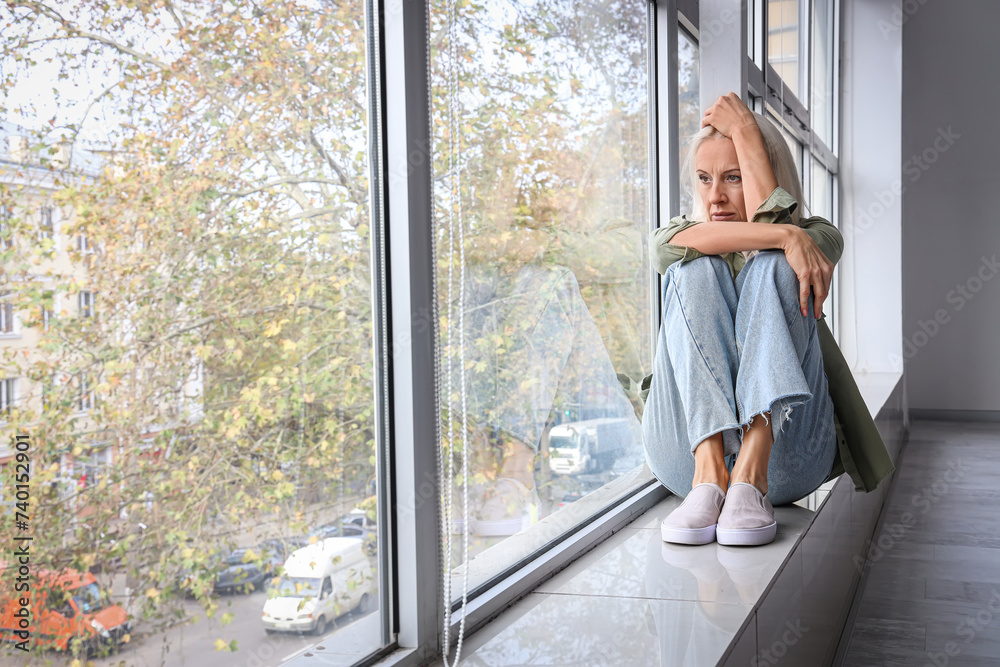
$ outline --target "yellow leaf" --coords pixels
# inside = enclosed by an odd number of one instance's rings
[[[297,343],[293,341],[285,338],[282,342],[282,346],[284,350],[288,351],[289,350],[293,350],[297,348]]]
[[[227,651],[229,647],[228,643],[221,639],[216,639],[214,645],[216,651]]]
[[[158,590],[155,587],[151,587],[146,590],[145,594],[147,598],[154,599],[154,600],[158,598],[160,594]]]

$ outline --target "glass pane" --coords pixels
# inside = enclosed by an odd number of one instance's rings
[[[832,221],[831,193],[832,189],[832,176],[821,163],[813,158],[812,167],[810,210],[813,215],[820,216]]]
[[[773,107],[766,105],[767,110],[766,117],[776,125],[782,134],[786,141],[792,154],[800,180],[803,180],[802,155],[802,146],[792,133],[788,130],[784,123],[775,112]]]
[[[451,472],[454,482],[442,484],[442,504],[446,508],[444,546],[450,559],[453,598],[462,597],[464,538],[469,539],[469,585],[473,586],[539,548],[635,486],[644,460],[637,414],[617,373],[638,381],[651,369],[649,272],[644,244],[649,226],[646,7],[644,3],[541,3],[513,0],[484,4],[436,2],[431,2],[432,76],[439,304],[445,477]],[[463,484],[462,466],[467,463],[468,485]]]
[[[81,0],[56,16],[40,4],[6,12],[0,46],[0,140],[27,186],[0,182],[0,198],[14,242],[3,254],[4,274],[16,283],[21,338],[0,340],[0,367],[16,376],[18,407],[0,430],[0,463],[10,462],[13,433],[27,433],[33,474],[30,525],[34,586],[54,588],[86,637],[92,620],[107,629],[112,645],[127,640],[113,664],[273,664],[318,642],[352,662],[382,645],[378,560],[372,303],[383,296],[371,273],[365,3],[292,0],[115,3]],[[52,211],[49,237],[38,242],[39,211]],[[12,488],[16,466],[7,464],[0,477],[4,489]]]
[[[683,154],[690,138],[699,131],[702,117],[700,109],[699,84],[699,49],[697,43],[682,30],[679,32],[678,49],[679,61],[678,84],[678,130],[683,159]],[[692,211],[691,193],[686,183],[681,182],[681,193],[680,212]]]
[[[767,11],[767,56],[768,62],[791,92],[801,99],[799,93],[799,38],[800,16],[800,0],[768,0]],[[802,102],[808,103],[807,99]]]
[[[834,17],[833,12],[834,0],[814,0],[813,44],[811,90],[811,121],[815,132],[828,147],[835,150],[832,145],[833,137],[834,83],[833,63],[834,51]]]

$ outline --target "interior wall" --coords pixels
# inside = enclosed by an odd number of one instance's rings
[[[885,25],[884,30],[902,29],[903,43],[902,134],[903,361],[906,371],[909,406],[916,411],[997,411],[979,416],[1000,417],[1000,169],[1000,41],[995,38],[1000,20],[1000,4],[992,0],[906,0],[896,22]]]

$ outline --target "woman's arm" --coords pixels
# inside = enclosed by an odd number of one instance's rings
[[[690,227],[674,235],[670,243],[689,246],[705,254],[719,254],[749,250],[781,249],[798,278],[800,307],[803,316],[807,316],[810,291],[814,296],[814,314],[818,320],[822,315],[822,306],[829,293],[834,266],[810,235],[802,228],[789,224],[768,224],[741,222],[705,222]]]
[[[710,221],[694,225],[675,234],[671,240],[672,244],[691,247],[705,254],[721,254],[751,250],[784,249],[799,228],[785,224],[763,224],[747,222],[720,222]]]

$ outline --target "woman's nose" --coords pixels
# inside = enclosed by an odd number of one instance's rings
[[[721,203],[726,200],[725,195],[718,181],[717,180],[713,182],[710,191],[710,203]]]

